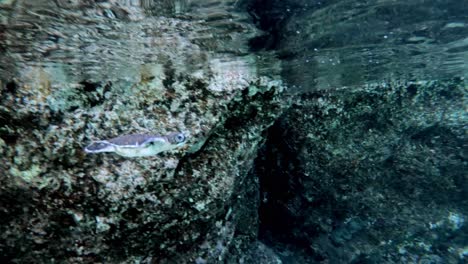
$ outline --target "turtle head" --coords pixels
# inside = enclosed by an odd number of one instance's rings
[[[170,144],[178,145],[184,143],[186,141],[186,137],[183,133],[179,132],[174,132],[176,133],[171,133],[168,135],[166,137]]]

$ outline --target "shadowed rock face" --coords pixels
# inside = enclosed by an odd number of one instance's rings
[[[282,77],[300,97],[268,132],[268,138],[255,163],[255,174],[260,178],[260,240],[274,249],[284,263],[466,263],[467,195],[466,165],[467,161],[466,140],[467,50],[466,39],[468,22],[465,14],[468,9],[467,2],[454,1],[353,1],[256,0],[247,6],[257,26],[266,32],[250,41],[253,50],[273,50],[282,61]]]
[[[394,263],[424,261],[435,263],[456,263],[464,258],[457,252],[462,252],[466,239],[466,225],[462,224],[467,213],[467,154],[466,121],[468,117],[464,107],[467,90],[466,81],[455,79],[450,81],[383,83],[360,88],[322,91],[303,95],[275,124],[269,131],[269,137],[256,162],[256,174],[260,177],[261,194],[263,198],[259,211],[261,240],[275,249],[286,263],[319,263],[325,261],[331,263]]]

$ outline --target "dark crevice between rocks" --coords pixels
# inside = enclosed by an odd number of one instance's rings
[[[294,191],[300,192],[300,185],[294,181],[294,174],[299,172],[295,170],[298,167],[297,150],[289,146],[290,135],[288,135],[288,130],[283,121],[281,116],[272,127],[267,130],[267,140],[264,145],[259,151],[258,157],[255,161],[254,170],[259,180],[260,191],[260,204],[258,212],[259,222],[259,240],[268,245],[276,244],[277,242],[301,246],[305,242],[292,236],[297,222],[301,220],[298,214],[292,213],[301,209],[301,203],[295,197]]]
[[[100,86],[100,83],[91,82],[87,81],[82,81],[80,83],[84,92],[93,92],[97,91],[98,87]]]
[[[164,78],[162,82],[165,88],[170,88],[175,81],[176,81],[175,70],[172,64],[172,62],[168,61],[164,66],[164,73],[166,78]]]
[[[4,104],[4,103],[7,99],[9,96],[14,97],[15,97],[16,93],[17,93],[18,87],[17,83],[13,80],[6,82],[0,88],[0,103]],[[2,80],[0,80],[0,84],[3,84]],[[3,124],[3,122],[0,122],[0,124]]]
[[[98,82],[94,82],[86,81],[87,80],[80,82],[81,87],[79,91],[85,96],[85,104],[91,106],[89,107],[93,107],[99,105],[103,103],[105,99],[105,93],[109,92],[111,90],[112,86],[112,82],[108,82],[104,84]],[[78,108],[79,107],[74,107],[70,109],[67,110],[72,111],[77,110],[74,108]],[[100,87],[101,88],[102,86],[102,91],[98,91]]]
[[[17,85],[15,81],[11,81],[7,83],[6,83],[4,91],[7,92],[11,94],[15,94],[17,90]]]
[[[0,136],[6,143],[10,145],[15,143],[20,136],[19,132],[22,131],[30,130],[35,127],[38,127],[40,122],[40,117],[32,114],[18,119],[13,116],[9,112],[4,110],[0,110]]]

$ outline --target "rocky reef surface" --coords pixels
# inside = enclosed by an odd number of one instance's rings
[[[464,80],[455,79],[448,81],[382,83],[362,87],[346,88],[303,94],[269,131],[268,141],[258,156],[256,172],[260,179],[262,201],[259,212],[261,240],[275,248],[285,263],[461,263],[466,258],[467,228],[466,221],[468,209],[467,150],[466,126],[468,119],[466,108],[468,86]]]
[[[3,100],[1,116],[5,125],[0,142],[2,158],[1,168],[5,173],[1,179],[2,244],[0,249],[4,260],[16,262],[30,262],[54,259],[58,262],[76,263],[148,261],[185,263],[196,259],[221,261],[231,246],[244,247],[256,238],[256,206],[245,206],[256,201],[258,184],[248,173],[260,143],[264,141],[261,133],[271,125],[284,108],[280,95],[283,88],[279,82],[261,79],[246,83],[246,88],[223,96],[212,95],[201,81],[195,81],[200,97],[184,98],[178,88],[173,101],[182,103],[177,114],[169,111],[169,105],[140,108],[142,103],[139,99],[117,103],[118,99],[112,100],[113,92],[107,92],[108,99],[100,106],[107,110],[92,108],[63,112],[59,120],[45,103],[42,110],[31,113],[32,107],[18,104],[14,99],[28,88],[17,86],[10,96]],[[127,159],[114,155],[86,155],[81,148],[92,139],[93,133],[109,135],[138,131],[139,121],[156,122],[167,131],[179,129],[191,134],[185,147],[177,151],[152,157]],[[155,98],[139,96],[143,100],[155,100]],[[134,120],[139,112],[145,118]],[[176,125],[168,120],[181,120]],[[172,113],[169,118],[164,113]]]
[[[0,113],[0,260],[4,263],[214,263],[228,259],[239,260],[248,259],[250,255],[263,257],[268,264],[275,257],[264,252],[266,247],[256,240],[257,228],[258,183],[249,172],[259,145],[264,141],[262,134],[287,107],[282,94],[284,87],[281,81],[258,75],[257,58],[247,53],[247,40],[258,31],[247,23],[247,15],[233,12],[235,1],[213,2],[189,6],[161,0],[158,5],[142,6],[112,4],[104,1],[97,4],[60,1],[2,2],[2,57]],[[125,158],[112,154],[87,155],[82,149],[92,141],[133,133],[166,134],[179,130],[189,138],[182,148],[151,157],[139,158]],[[166,16],[158,13],[167,9]]]
[[[257,0],[248,5],[256,24],[265,33],[250,40],[253,49],[274,51],[282,62],[282,77],[298,95],[293,104],[268,131],[268,138],[255,163],[255,173],[260,180],[260,240],[276,252],[284,263],[465,263],[468,258],[467,222],[468,217],[467,138],[467,67],[468,49],[466,44],[468,3],[454,0],[429,2],[425,1],[355,1]]]

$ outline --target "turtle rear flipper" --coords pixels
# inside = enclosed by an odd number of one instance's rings
[[[110,143],[107,141],[95,141],[89,145],[83,150],[88,153],[93,153],[110,152],[114,152],[115,150],[115,145]]]

